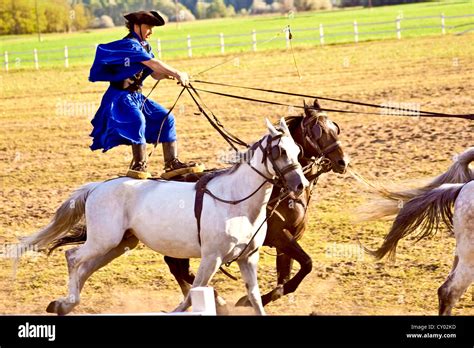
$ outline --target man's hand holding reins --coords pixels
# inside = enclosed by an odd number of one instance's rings
[[[178,72],[178,76],[177,79],[180,84],[184,87],[185,87],[189,86],[190,78],[187,72]]]
[[[160,75],[165,75],[176,79],[181,85],[185,86],[189,86],[189,75],[185,72],[180,71],[161,61],[156,59],[149,59],[151,60],[140,62],[143,64],[153,70],[153,74],[155,78],[162,76]]]

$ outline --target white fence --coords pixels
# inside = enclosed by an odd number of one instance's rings
[[[349,22],[324,25],[323,22],[312,28],[291,28],[292,37],[292,45],[308,44],[322,45],[339,42],[353,42],[357,43],[363,40],[386,38],[395,38],[400,39],[406,35],[410,36],[421,35],[412,33],[423,30],[423,34],[445,34],[449,30],[470,31],[474,29],[474,21],[465,21],[473,18],[474,14],[470,14],[455,16],[446,16],[442,13],[438,16],[404,17],[401,13],[396,19],[388,21],[372,22],[363,23],[356,20]],[[223,54],[229,51],[247,49],[254,52],[260,48],[274,48],[283,47],[282,40],[287,50],[290,46],[290,34],[286,29],[281,31],[271,30],[263,30],[240,34],[226,35],[219,33],[208,35],[194,36],[188,35],[184,38],[173,40],[155,40],[154,45],[157,58],[191,56],[196,53],[203,54]],[[70,62],[91,64],[97,44],[94,45],[68,46],[60,49],[44,50],[38,50],[34,47],[31,51],[11,52],[5,51],[3,55],[3,62],[4,70],[22,67],[40,69],[41,65],[50,66],[62,65],[68,69]]]

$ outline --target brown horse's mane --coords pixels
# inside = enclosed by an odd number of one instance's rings
[[[303,115],[300,115],[296,116],[289,116],[285,117],[285,120],[290,131],[293,135],[295,128],[299,126],[305,116]],[[319,123],[323,129],[323,130],[327,132],[328,131],[327,124],[325,121],[327,118],[327,116],[319,114],[319,116],[316,112],[312,111],[312,117],[316,119]]]
[[[299,115],[297,116],[289,116],[285,117],[285,121],[291,133],[295,130],[295,128],[299,126],[301,122],[304,117],[303,115]]]
[[[299,115],[297,116],[289,116],[285,117],[285,121],[287,124],[288,128],[293,135],[294,130],[299,126],[304,116],[303,115]],[[242,163],[243,162],[237,162],[227,169],[225,174],[229,175],[233,173],[239,168]],[[279,122],[277,122],[274,124],[277,128],[279,126]],[[246,154],[248,150],[244,152],[242,152],[242,155]],[[252,145],[255,143],[251,144]]]

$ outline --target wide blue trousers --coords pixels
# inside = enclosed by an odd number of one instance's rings
[[[161,127],[161,131],[159,142],[171,142],[177,140],[174,115],[171,113],[166,117],[168,110],[159,104],[149,99],[144,102],[145,98],[142,93],[125,91],[110,86],[104,95],[100,106],[92,121],[93,129],[91,135],[93,142],[90,147],[92,150],[103,149],[104,152],[118,145],[129,145],[134,144],[157,143],[158,135]]]

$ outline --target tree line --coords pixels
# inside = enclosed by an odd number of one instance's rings
[[[240,15],[258,14],[275,12],[286,13],[290,11],[310,11],[326,9],[330,9],[334,6],[342,7],[349,6],[369,6],[388,5],[401,3],[418,2],[424,0],[0,0],[0,35],[13,34],[25,34],[37,32],[67,32],[81,30],[89,28],[108,27],[124,24],[123,14],[134,11],[149,9],[158,9],[168,21],[188,21],[198,19],[226,17]]]

